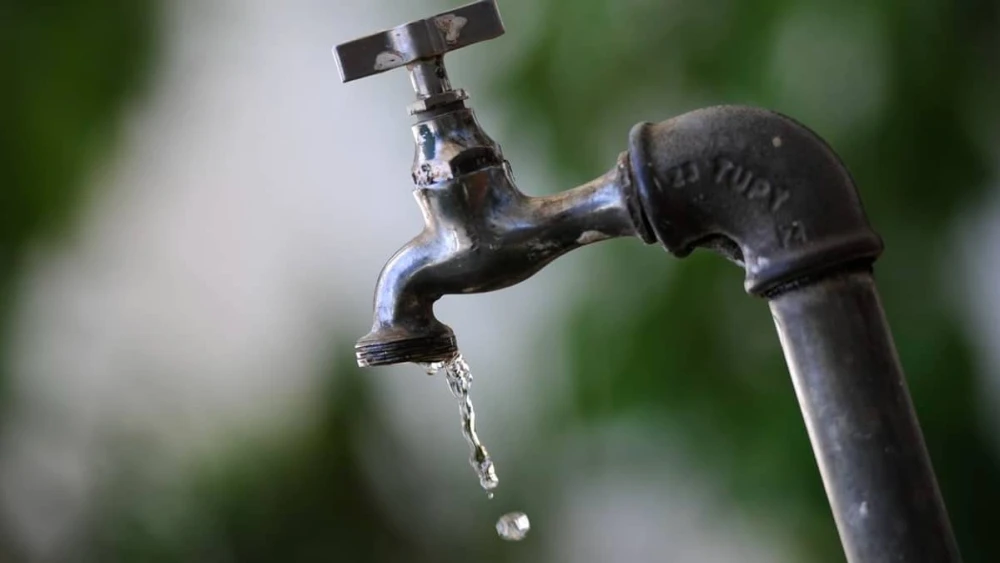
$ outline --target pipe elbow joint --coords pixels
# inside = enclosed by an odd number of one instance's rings
[[[722,106],[693,111],[658,124],[640,123],[632,129],[629,142],[630,166],[648,229],[667,250],[682,258],[698,247],[714,248],[746,268],[745,288],[750,294],[769,295],[801,280],[823,275],[856,264],[870,264],[882,251],[882,241],[870,227],[851,176],[830,147],[810,130],[784,115],[754,107]]]

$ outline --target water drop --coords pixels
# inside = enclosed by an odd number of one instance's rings
[[[437,374],[441,368],[445,366],[447,362],[439,361],[438,362],[420,363],[419,364],[425,371],[428,376],[432,376]]]
[[[522,512],[511,512],[501,516],[496,523],[496,529],[499,536],[504,539],[510,541],[519,541],[525,538],[530,529],[530,522],[526,514]]]

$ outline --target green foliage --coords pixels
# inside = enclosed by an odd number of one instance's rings
[[[991,180],[984,149],[975,141],[994,133],[983,118],[997,112],[982,100],[1000,97],[990,45],[1000,30],[995,2],[753,2],[623,3],[610,0],[554,0],[548,3],[548,16],[526,56],[506,75],[504,96],[535,128],[543,124],[556,160],[575,177],[610,165],[613,155],[597,155],[599,125],[620,117],[622,106],[661,91],[666,105],[695,107],[715,103],[752,103],[785,111],[806,124],[816,123],[853,172],[873,223],[887,242],[887,255],[877,264],[877,275],[935,466],[967,561],[997,561],[1000,551],[987,525],[992,507],[1000,498],[1000,465],[976,409],[976,375],[959,313],[949,307],[942,271],[952,267],[942,243],[957,211],[971,204]],[[570,366],[576,383],[571,409],[582,423],[593,423],[639,411],[655,413],[663,427],[685,436],[689,456],[720,482],[746,512],[776,514],[808,561],[842,561],[841,550],[765,304],[740,295],[740,273],[716,257],[695,255],[668,272],[643,266],[651,259],[632,252],[606,257],[608,266],[620,271],[620,285],[630,285],[637,272],[648,271],[627,316],[608,309],[626,306],[620,297],[601,295],[584,302],[572,320]],[[774,75],[773,46],[789,18],[806,11],[829,27],[839,20],[875,30],[873,44],[879,47],[880,108],[846,130],[838,128],[827,112],[837,109],[789,98]],[[822,68],[837,61],[836,51],[803,48],[801,66]],[[875,63],[861,59],[848,61],[847,70]],[[846,96],[865,84],[837,85]],[[633,120],[658,120],[667,115],[635,115]]]
[[[0,205],[0,272],[8,272],[26,241],[63,223],[78,205],[86,176],[107,148],[126,100],[135,93],[149,63],[155,34],[153,2],[149,0],[64,0],[35,2],[5,1],[0,7],[0,39],[5,53],[0,70],[5,78],[0,95],[0,165],[3,175]]]
[[[88,175],[107,152],[126,102],[134,95],[147,73],[156,36],[154,0],[54,0],[38,1],[0,0],[0,74],[4,80],[0,92],[0,320],[9,308],[11,283],[30,242],[59,231],[80,207]],[[0,321],[0,338],[4,330]]]

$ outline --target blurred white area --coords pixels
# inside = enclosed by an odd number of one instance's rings
[[[578,436],[576,442],[568,447],[560,469],[567,476],[561,493],[560,520],[546,523],[552,528],[546,561],[572,563],[583,561],[593,562],[648,561],[705,563],[787,563],[795,560],[790,553],[784,552],[770,540],[789,532],[780,530],[782,523],[768,513],[757,513],[752,522],[733,510],[729,501],[712,488],[710,482],[699,477],[699,471],[679,457],[664,458],[663,445],[679,441],[637,418],[608,425],[594,434]],[[594,451],[601,452],[596,464]]]
[[[222,443],[229,436],[294,424],[333,355],[352,354],[351,343],[368,329],[374,277],[392,252],[420,229],[420,216],[409,193],[412,144],[405,108],[413,95],[402,70],[342,86],[329,50],[333,44],[433,13],[425,1],[334,2],[319,0],[186,0],[171,3],[161,64],[148,96],[132,110],[120,142],[121,152],[95,180],[101,187],[72,245],[40,249],[22,286],[13,352],[15,418],[5,427],[0,458],[0,505],[30,552],[42,559],[65,548],[86,516],[94,487],[114,470],[110,441],[125,437],[139,440],[157,463],[174,468]],[[668,553],[672,561],[781,561],[765,524],[719,514],[727,509],[702,483],[659,464],[649,471],[625,465],[593,470],[575,466],[580,478],[567,481],[559,525],[534,521],[534,535],[558,561],[661,560]],[[514,459],[519,440],[541,416],[547,393],[558,393],[564,381],[555,352],[539,360],[539,345],[586,282],[587,250],[558,261],[528,282],[494,294],[444,299],[438,315],[454,329],[477,378],[472,392],[480,414],[480,430],[504,480],[504,459]],[[413,366],[372,371],[399,435],[421,445],[416,461],[438,480],[427,484],[428,495],[447,493],[458,478],[475,487],[454,405],[443,381],[430,381]],[[524,191],[537,194],[557,182],[531,138],[505,138],[501,119],[476,93],[488,91],[488,75],[516,51],[518,35],[529,31],[529,7],[507,15],[508,36],[450,56],[452,81],[469,89],[484,126],[503,145]],[[461,526],[462,511],[433,514],[428,519],[442,534]],[[791,21],[783,40],[796,45],[813,21],[807,16]],[[879,105],[881,93],[861,91],[857,120]],[[789,102],[817,97],[789,85]]]
[[[1000,428],[1000,352],[1000,286],[997,279],[1000,269],[1000,211],[1000,186],[993,186],[986,201],[981,202],[967,212],[957,225],[955,241],[951,245],[955,252],[956,262],[961,264],[961,280],[951,280],[957,293],[956,300],[965,311],[973,326],[969,332],[972,337],[982,372],[989,374],[985,381],[977,382],[983,389],[979,404],[972,406],[980,409],[996,428]],[[1000,435],[994,435],[994,445],[1000,448]]]

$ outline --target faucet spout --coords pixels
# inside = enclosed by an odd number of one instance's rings
[[[633,194],[624,154],[613,169],[600,177],[571,190],[546,197],[527,197],[515,187],[506,161],[443,182],[417,187],[414,193],[426,221],[423,231],[398,251],[383,268],[376,287],[373,330],[356,344],[358,365],[369,366],[409,362],[446,361],[458,351],[453,331],[434,316],[433,304],[444,295],[486,292],[504,288],[523,281],[560,256],[578,247],[615,237],[646,236],[637,199]]]

